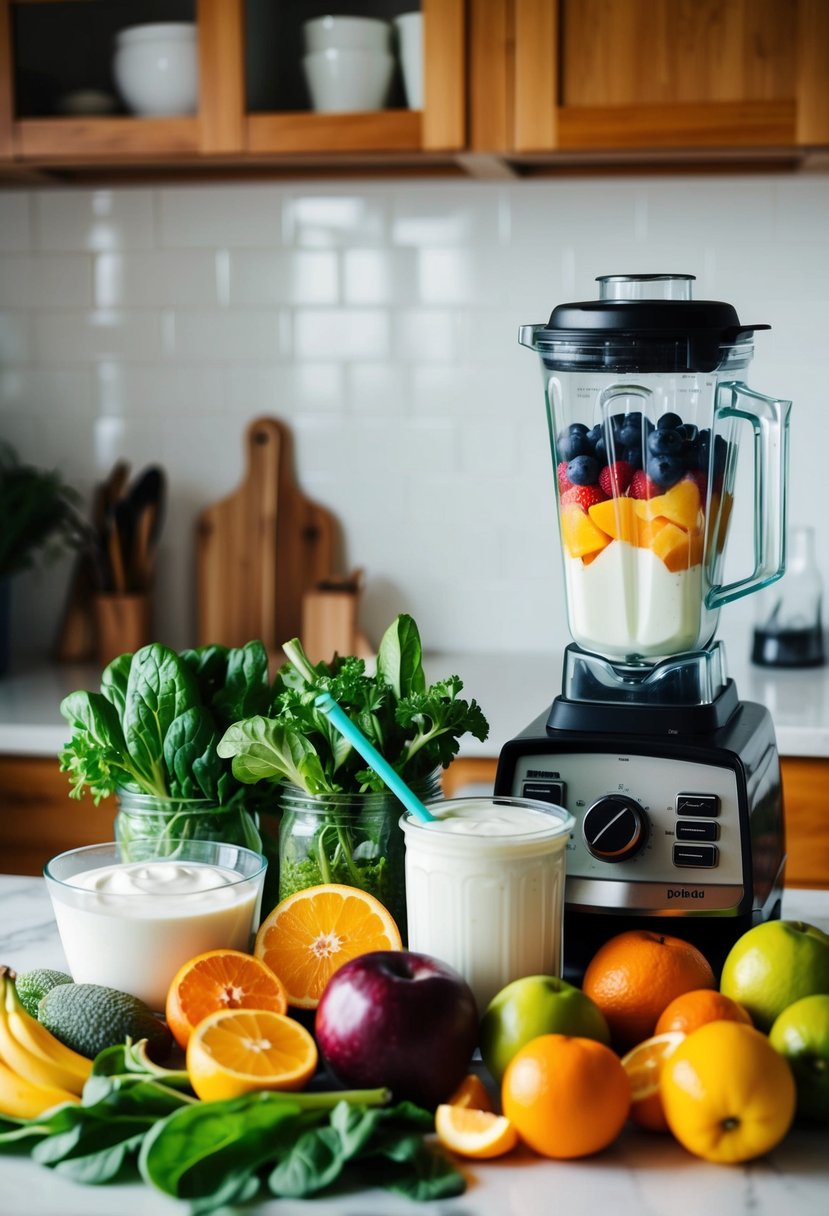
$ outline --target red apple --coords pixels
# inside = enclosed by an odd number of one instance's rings
[[[318,1046],[331,1071],[343,1083],[352,1087],[389,1087],[397,1100],[407,1099],[432,1109],[450,1095],[465,1074],[477,1043],[478,1013],[474,995],[465,980],[450,966],[430,956],[404,950],[370,952],[356,957],[337,970],[325,987],[316,1012],[315,1031]]]

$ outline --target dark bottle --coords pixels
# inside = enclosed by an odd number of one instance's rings
[[[814,530],[809,527],[794,527],[789,532],[789,555],[785,576],[759,596],[757,622],[754,629],[751,661],[761,666],[798,667],[819,666],[825,661],[822,615],[822,580],[816,563]]]

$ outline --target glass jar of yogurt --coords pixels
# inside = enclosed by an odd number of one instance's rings
[[[427,804],[435,821],[416,820],[409,812],[400,819],[406,842],[405,868],[410,949],[439,958],[454,967],[472,987],[481,1014],[496,993],[512,980],[535,974],[561,976],[565,864],[565,847],[576,820],[564,808],[529,799],[499,797],[469,797]]]
[[[306,888],[324,883],[337,883],[358,887],[377,897],[394,917],[402,936],[406,940],[405,852],[403,834],[399,822],[403,807],[391,792],[339,793],[314,796],[295,786],[283,786],[280,800],[279,859],[279,899]],[[440,795],[439,770],[421,781],[412,783],[412,788],[420,799],[431,799]]]

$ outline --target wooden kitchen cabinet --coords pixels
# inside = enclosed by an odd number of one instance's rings
[[[487,96],[484,72],[473,83],[471,142],[477,150],[500,150],[514,166],[548,163],[552,153],[561,161],[569,155],[596,160],[646,154],[656,157],[680,153],[686,158],[734,156],[802,157],[809,149],[829,145],[829,4],[824,0],[502,0],[479,0],[470,35],[479,62],[495,63],[493,28],[510,61],[505,69],[491,71]]]
[[[250,81],[245,77],[259,34],[255,19],[270,11],[255,0],[165,0],[161,5],[149,0],[0,0],[0,160],[24,170],[73,174],[89,168],[138,171],[142,168],[242,170],[286,162],[301,157],[341,161],[350,155],[420,157],[464,149],[466,135],[465,106],[464,0],[423,0],[424,32],[425,109],[419,112],[406,109],[399,94],[394,108],[359,114],[318,114],[308,111],[304,96],[292,100],[290,109],[267,111],[248,107]],[[195,116],[147,118],[122,115],[99,117],[62,117],[55,113],[31,113],[33,106],[19,106],[25,83],[27,45],[42,92],[48,93],[49,72],[39,68],[49,30],[50,7],[57,26],[83,46],[82,30],[99,26],[99,60],[94,69],[105,78],[114,30],[139,21],[196,20],[199,31],[199,109]],[[311,11],[304,0],[287,0],[275,8],[291,26],[295,55],[302,54],[298,28]],[[393,0],[375,0],[374,11],[390,15],[419,6]],[[371,11],[371,0],[339,7],[339,11]],[[279,74],[279,43],[274,48],[272,73]],[[53,65],[53,76],[63,70]]]

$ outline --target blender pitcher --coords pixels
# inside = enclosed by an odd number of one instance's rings
[[[742,324],[730,303],[692,300],[693,275],[601,275],[599,300],[564,304],[554,308],[548,323],[521,327],[518,340],[540,355],[554,465],[569,628],[576,643],[584,650],[624,664],[653,664],[668,657],[702,649],[714,639],[720,606],[770,584],[784,572],[789,402],[766,397],[748,388],[742,377],[753,355],[753,332],[770,326]],[[747,435],[746,422],[754,434],[754,568],[733,582],[723,583],[724,556],[732,511],[740,434]]]

